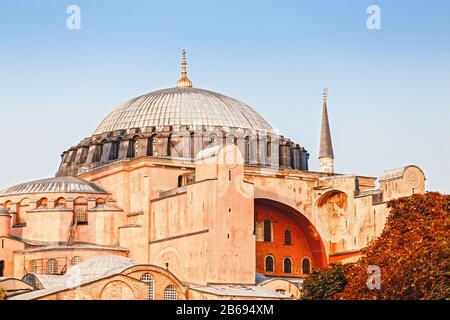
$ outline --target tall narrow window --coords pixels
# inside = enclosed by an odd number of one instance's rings
[[[170,285],[166,287],[164,291],[164,300],[177,300],[177,292],[174,286],[172,285]]]
[[[248,164],[249,164],[250,160],[250,137],[246,136],[248,137],[245,137],[245,148],[244,153],[245,163]]]
[[[4,275],[4,268],[5,264],[4,260],[0,260],[0,277],[3,277]]]
[[[52,275],[54,275],[58,273],[58,264],[56,259],[49,259],[47,262],[47,274]]]
[[[311,272],[311,262],[309,258],[308,257],[304,257],[302,261],[302,273],[305,274],[310,274]]]
[[[285,258],[283,262],[283,269],[284,273],[292,273],[292,262],[290,258]]]
[[[274,272],[274,258],[271,256],[267,256],[265,259],[265,271],[268,272]]]
[[[120,141],[114,141],[113,143],[112,141],[110,155],[109,160],[117,160],[119,155],[119,151]]]
[[[95,146],[94,154],[93,157],[92,162],[97,163],[95,162],[100,162],[101,160],[102,155],[103,151],[103,145],[101,144],[99,144]]]
[[[264,241],[267,242],[271,242],[272,240],[272,224],[270,220],[266,219],[265,221],[264,219]]]
[[[129,140],[128,148],[127,153],[127,158],[134,158],[136,155],[136,141],[134,140]]]
[[[30,272],[33,273],[37,273],[37,261],[35,260],[31,260],[30,263]]]
[[[145,274],[141,276],[140,280],[147,283],[147,300],[154,300],[154,281],[153,277],[149,274]]]
[[[288,229],[286,229],[284,235],[284,241],[285,245],[291,245],[291,231]]]

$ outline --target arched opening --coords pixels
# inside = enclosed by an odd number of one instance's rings
[[[178,188],[180,188],[184,186],[185,185],[184,180],[185,182],[185,179],[183,175],[179,175],[181,176],[178,176]]]
[[[268,272],[274,272],[274,258],[271,256],[267,256],[265,259],[265,271]]]
[[[58,198],[55,202],[55,208],[65,208],[66,206],[66,199],[62,197]]]
[[[136,147],[137,143],[135,139],[130,139],[132,140],[129,140],[127,152],[127,158],[132,158],[136,157]]]
[[[151,274],[146,273],[141,276],[140,280],[147,283],[147,300],[154,300],[154,279]]]
[[[109,158],[109,160],[117,160],[119,156],[120,142],[120,140],[116,140],[118,141],[113,141],[111,144],[111,148]]]
[[[285,259],[284,257],[283,264],[283,272],[286,273],[291,274],[292,272],[292,262],[291,258],[287,257]]]
[[[87,147],[82,147],[81,150],[80,158],[79,160],[80,164],[84,164],[86,162],[89,151],[89,148]]]
[[[36,207],[40,209],[44,209],[48,208],[48,199],[46,198],[41,198],[37,203]]]
[[[76,256],[72,258],[71,261],[71,265],[74,265],[72,266],[79,264],[83,262],[83,261],[82,257],[78,256]]]
[[[56,259],[49,259],[47,262],[47,274],[50,275],[54,275],[58,273],[58,263]]]
[[[273,257],[274,267],[274,272],[270,272],[271,276],[284,276],[288,273],[298,277],[305,276],[300,265],[300,261],[298,261],[298,267],[294,268],[295,261],[291,257],[310,257],[312,265],[319,267],[327,265],[328,261],[324,244],[318,232],[312,223],[305,216],[295,209],[283,203],[269,199],[255,199],[255,206],[256,236],[256,271],[263,274],[266,273],[266,257],[269,256]],[[273,235],[270,239],[268,235]]]
[[[159,156],[158,148],[159,144],[159,137],[155,134],[156,135],[152,135],[148,140],[147,147],[147,156]]]
[[[101,159],[103,151],[103,143],[100,143],[95,146],[94,152],[92,160],[93,163],[96,163],[101,161]]]
[[[83,197],[79,197],[74,200],[74,211],[75,217],[77,224],[83,225],[88,223],[88,204],[87,199]]]
[[[174,286],[173,285],[169,285],[165,288],[164,293],[164,300],[177,300],[177,292]]]
[[[292,243],[291,235],[291,231],[288,229],[286,229],[284,233],[284,244],[287,245],[291,245]]]
[[[311,262],[310,258],[306,257],[305,256],[302,260],[302,273],[305,274],[310,274],[311,272]]]
[[[250,138],[248,135],[246,138],[245,136],[244,151],[244,159],[246,164],[249,164],[250,162]]]
[[[196,155],[196,149],[195,151],[196,143],[196,137],[194,132],[191,132],[190,135],[189,141],[190,153],[190,157],[191,159],[195,159]]]
[[[37,261],[35,260],[31,260],[30,263],[30,272],[33,273],[37,273],[38,269],[37,265]]]

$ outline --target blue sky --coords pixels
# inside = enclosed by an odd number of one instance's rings
[[[311,155],[310,169],[317,169],[322,88],[329,87],[329,108],[337,172],[379,176],[383,170],[411,164],[418,164],[426,172],[428,189],[450,194],[450,0],[418,1],[366,1],[362,0],[322,1],[122,1],[0,0],[0,115],[1,123],[0,188],[26,181],[53,176],[58,168],[61,152],[90,135],[103,118],[119,104],[135,96],[162,88],[173,87],[179,76],[180,51],[184,48],[188,50],[189,76],[195,86],[219,92],[242,100],[253,107],[284,135],[305,146]],[[81,9],[81,30],[69,31],[66,27],[66,7],[76,3]],[[366,9],[373,3],[381,8],[381,30],[368,31]]]

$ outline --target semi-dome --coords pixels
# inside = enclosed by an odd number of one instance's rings
[[[21,194],[42,193],[82,193],[103,194],[107,194],[107,192],[95,184],[78,179],[74,177],[56,177],[58,178],[53,178],[34,181],[20,184],[0,191],[0,196]]]
[[[95,256],[85,261],[70,268],[65,275],[68,279],[70,277],[79,279],[82,281],[86,281],[122,272],[124,270],[137,264],[135,261],[124,257],[111,255],[102,255],[100,256]]]
[[[231,127],[249,129],[266,132],[273,132],[272,128],[266,120],[246,104],[228,96],[202,89],[187,87],[176,87],[157,91],[135,98],[121,105],[103,120],[94,134],[101,134],[113,131],[135,128],[173,126],[212,126]]]

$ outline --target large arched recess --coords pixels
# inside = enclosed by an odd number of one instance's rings
[[[285,216],[295,222],[304,235],[308,243],[311,250],[311,256],[314,268],[324,266],[328,264],[328,261],[325,247],[319,233],[314,226],[302,213],[288,205],[274,200],[262,198],[255,198],[255,221],[256,219],[257,210],[263,210],[266,208],[273,212],[275,211],[280,217]],[[298,262],[300,257],[294,255],[294,266]],[[284,244],[277,244],[280,248]],[[294,248],[291,250],[295,252]],[[295,246],[295,243],[292,244]]]

